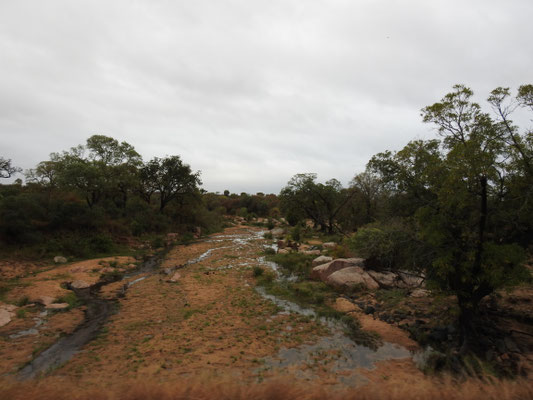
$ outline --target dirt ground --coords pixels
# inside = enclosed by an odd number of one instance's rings
[[[286,312],[256,291],[253,267],[259,264],[265,241],[261,239],[260,228],[237,226],[227,229],[222,233],[189,245],[177,245],[165,257],[158,271],[128,279],[137,282],[121,295],[126,280],[109,284],[101,288],[101,297],[117,301],[117,312],[111,316],[97,337],[84,346],[70,361],[49,372],[44,380],[52,385],[66,383],[87,387],[110,387],[120,382],[140,380],[165,383],[186,379],[228,379],[234,382],[250,383],[289,378],[337,387],[346,373],[335,369],[335,351],[316,353],[311,361],[274,369],[264,360],[275,359],[283,351],[310,346],[330,334],[328,327],[316,320],[299,314]],[[27,299],[13,313],[11,322],[0,328],[0,375],[8,379],[15,378],[17,370],[60,337],[73,331],[84,318],[84,306],[63,310],[47,310],[43,296],[58,302],[70,292],[60,284],[67,281],[81,280],[91,285],[97,282],[102,272],[111,269],[129,270],[135,266],[132,258],[107,258],[44,268],[18,281],[7,297],[11,303]],[[412,384],[432,382],[434,378],[424,375],[416,366],[410,355],[405,357],[378,361],[369,367],[357,369],[350,382],[356,385],[395,381]],[[364,329],[377,332],[384,341],[412,352],[421,350],[405,330],[367,314],[354,303],[340,296],[333,306],[359,320]],[[16,334],[32,329],[34,333],[21,336]]]

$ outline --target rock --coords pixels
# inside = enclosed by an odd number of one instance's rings
[[[302,245],[298,246],[298,250],[299,252],[303,252],[310,249],[310,246],[305,244],[300,244]]]
[[[360,267],[355,266],[341,269],[334,272],[327,277],[326,283],[338,289],[353,288],[360,286],[369,289],[378,289],[379,287],[376,281],[365,271]],[[315,268],[322,267],[320,266]]]
[[[328,249],[334,249],[337,245],[336,243],[332,242],[327,242],[322,244],[323,248]]]
[[[176,282],[181,278],[181,274],[178,272],[177,272],[167,281],[170,282],[174,283]]]
[[[380,287],[385,288],[392,288],[396,287],[396,283],[399,279],[398,275],[392,272],[380,272],[372,270],[367,270],[368,274],[378,283]]]
[[[312,261],[312,265],[313,267],[327,263],[332,261],[334,259],[331,257],[323,256],[319,256]]]
[[[319,265],[313,268],[311,272],[310,277],[313,279],[325,281],[331,274],[336,272],[345,268],[358,266],[362,268],[364,260],[360,258],[350,258],[348,259],[337,259],[329,262],[325,264]]]
[[[100,272],[101,273],[103,274],[110,273],[114,272],[114,268],[110,267],[105,267],[101,269]]]
[[[411,292],[410,297],[417,298],[427,297],[429,295],[429,291],[425,289],[419,289],[416,289]]]
[[[404,271],[399,271],[398,275],[400,279],[397,284],[397,287],[410,289],[411,288],[417,288],[423,286],[424,280],[425,279],[421,277]]]
[[[42,296],[38,298],[37,298],[31,301],[39,303],[45,306],[45,307],[54,302],[54,298],[49,296]]]
[[[273,237],[279,237],[283,235],[284,233],[284,229],[282,228],[275,228],[271,230],[270,229],[270,234],[271,233]]]
[[[67,259],[65,257],[61,256],[57,256],[55,257],[54,258],[54,263],[59,264],[63,263],[67,263]]]
[[[65,309],[69,307],[69,304],[67,303],[54,303],[46,305],[46,309],[54,309],[58,310]]]
[[[286,254],[290,253],[290,250],[282,248],[283,249],[279,249],[278,252],[278,254]]]
[[[320,250],[303,250],[305,251],[300,251],[302,254],[307,255],[319,255],[321,254]]]
[[[82,280],[75,280],[71,282],[70,286],[75,289],[82,289],[89,288],[91,285],[88,283]]]
[[[4,308],[0,308],[0,327],[7,325],[10,322],[14,315],[15,314]]]
[[[166,267],[168,268],[164,268],[161,272],[161,273],[166,275],[170,275],[174,272],[174,268]]]
[[[279,240],[278,242],[277,240],[277,245],[279,249],[285,249],[283,248],[287,247],[287,242],[284,240]]]

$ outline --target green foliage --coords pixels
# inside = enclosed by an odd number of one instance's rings
[[[255,266],[253,268],[253,276],[257,278],[258,277],[262,275],[263,275],[264,271],[263,267]]]
[[[348,247],[354,251],[356,255],[366,259],[369,266],[380,269],[409,269],[414,270],[418,269],[428,261],[425,257],[429,253],[427,247],[417,239],[416,233],[413,228],[404,220],[397,219],[390,220],[386,223],[374,223],[359,228],[357,232],[346,240]]]
[[[82,305],[83,304],[82,300],[78,298],[74,292],[70,291],[68,293],[63,296],[62,296],[55,300],[55,303],[66,303],[69,305],[67,309],[70,309],[78,307]]]
[[[288,253],[286,254],[281,254],[269,255],[267,259],[276,263],[282,267],[287,274],[293,274],[304,277],[307,277],[312,267],[312,261],[314,256],[305,255],[300,253]]]
[[[335,220],[339,213],[353,194],[353,192],[344,190],[338,180],[332,179],[324,183],[316,183],[317,175],[313,173],[295,175],[281,191],[279,198],[282,209],[291,225],[295,225],[307,218],[312,220],[316,226],[325,232],[332,233],[335,229]]]
[[[531,241],[533,206],[528,199],[533,192],[533,134],[530,130],[522,134],[509,118],[512,108],[509,104],[510,91],[506,88],[496,88],[487,99],[495,112],[494,118],[484,112],[478,104],[472,101],[473,92],[464,86],[456,85],[451,93],[445,95],[441,101],[422,109],[423,121],[435,124],[442,140],[414,141],[397,153],[385,152],[374,156],[367,168],[377,175],[389,191],[398,215],[413,219],[415,236],[428,251],[427,276],[441,288],[456,295],[461,312],[460,317],[463,338],[467,339],[473,332],[479,301],[499,288],[525,279],[526,273],[521,265],[524,259],[524,252],[520,245]],[[395,244],[386,230],[365,229],[353,243],[358,250],[382,257],[389,264],[395,260]],[[526,85],[519,90],[517,103],[527,108],[530,91]]]

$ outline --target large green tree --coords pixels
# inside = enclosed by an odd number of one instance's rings
[[[530,166],[533,140],[531,131],[520,132],[510,119],[510,108],[504,105],[509,96],[509,89],[499,88],[494,90],[488,100],[497,112],[493,117],[472,100],[473,92],[465,86],[457,85],[441,101],[422,109],[423,121],[437,126],[441,140],[411,142],[399,152],[377,154],[369,164],[369,168],[378,174],[400,198],[408,199],[408,211],[417,222],[419,238],[433,250],[432,260],[427,269],[428,278],[444,289],[456,295],[460,311],[459,321],[463,342],[463,350],[468,350],[477,334],[476,325],[480,301],[497,289],[523,279],[526,275],[521,264],[524,256],[522,245],[529,239],[515,235],[517,231],[528,232],[532,222],[523,216],[531,215],[530,197],[532,184]],[[521,87],[514,104],[527,106],[529,90]]]
[[[162,212],[169,202],[176,199],[179,199],[197,192],[201,183],[200,176],[200,172],[192,172],[190,166],[183,163],[179,156],[169,156],[162,158],[155,157],[144,165],[140,171],[140,182],[139,191],[144,199],[149,203],[153,195],[157,193],[159,197],[159,210]]]
[[[353,190],[344,190],[340,182],[334,178],[324,183],[316,183],[317,175],[314,173],[306,173],[293,176],[286,186],[280,191],[280,204],[288,218],[294,222],[307,218],[312,220],[315,226],[328,233],[333,233],[336,228],[336,219],[340,212],[347,203],[353,194]]]

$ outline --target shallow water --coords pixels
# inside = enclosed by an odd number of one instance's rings
[[[401,346],[386,342],[376,349],[357,344],[344,333],[346,328],[340,321],[318,317],[316,312],[312,309],[303,307],[293,302],[279,298],[266,292],[263,287],[256,287],[256,291],[264,298],[274,303],[283,310],[283,313],[294,313],[315,318],[328,327],[332,335],[319,338],[317,342],[312,344],[305,344],[292,348],[283,348],[274,356],[263,358],[264,366],[258,369],[257,372],[272,369],[279,370],[292,369],[301,367],[300,378],[307,379],[315,379],[319,376],[313,371],[313,367],[318,368],[327,366],[327,370],[339,374],[338,379],[341,385],[356,386],[366,382],[366,378],[356,371],[357,368],[373,369],[376,362],[381,361],[413,357],[412,353],[407,349]],[[287,280],[280,271],[280,267],[276,263],[265,261],[263,257],[257,260],[263,265],[269,266],[276,274],[278,280]],[[298,277],[289,277],[289,280],[294,280]]]

